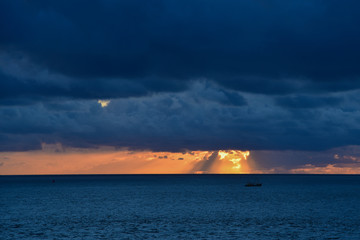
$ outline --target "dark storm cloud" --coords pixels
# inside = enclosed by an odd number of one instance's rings
[[[42,76],[42,81],[37,78],[21,78],[7,75],[2,73],[0,68],[0,105],[27,105],[39,101],[45,101],[51,99],[65,98],[82,99],[122,98],[143,96],[153,92],[164,91],[175,91],[184,90],[186,86],[175,83],[168,82],[164,84],[160,85],[157,79],[143,79],[137,82],[128,80],[102,79],[96,79],[91,81],[87,81],[83,79],[74,80],[48,76],[48,78]]]
[[[126,97],[132,94],[136,96],[147,92],[184,90],[184,82],[190,79],[203,78],[211,79],[223,86],[243,91],[271,94],[284,94],[293,92],[320,91],[335,91],[359,88],[360,69],[358,63],[360,52],[359,9],[360,3],[356,0],[343,2],[333,0],[295,1],[282,1],[278,0],[266,1],[244,0],[209,1],[197,0],[167,1],[158,0],[150,1],[129,0],[117,1],[34,1],[12,0],[0,2],[0,51],[10,55],[18,55],[26,58],[39,67],[72,79],[70,90],[66,91],[52,88],[44,83],[40,88],[51,88],[33,93],[38,95],[50,93],[76,97],[94,97],[93,91],[98,88],[110,91],[107,97],[113,97],[111,89],[128,89],[129,95],[119,91],[118,97]],[[129,80],[144,89],[133,92],[132,85],[127,86]],[[79,79],[85,80],[88,85],[79,83]],[[106,79],[114,79],[112,83],[107,83]],[[99,79],[105,83],[100,85]]]
[[[338,97],[330,97],[326,96],[324,97],[318,96],[314,96],[296,95],[298,96],[277,97],[276,100],[277,104],[286,108],[317,108],[327,106],[336,106],[340,104],[343,100],[342,98]]]
[[[360,108],[359,101],[355,101],[360,91],[338,94],[330,97],[337,97],[345,99],[336,105],[329,104],[325,107],[302,108],[282,107],[270,96],[251,94],[242,94],[246,104],[238,105],[224,104],[227,95],[215,85],[210,85],[205,82],[193,84],[188,91],[177,93],[166,93],[136,98],[111,100],[108,106],[103,109],[96,100],[69,100],[40,103],[28,106],[4,106],[0,108],[0,143],[2,150],[17,149],[40,148],[42,142],[49,143],[61,143],[66,146],[81,147],[97,147],[101,145],[120,147],[130,147],[130,149],[149,149],[157,151],[210,150],[214,151],[222,149],[258,150],[322,150],[342,146],[360,144],[360,131],[359,127],[360,115],[359,110],[351,110]]]
[[[83,147],[97,147],[101,145],[163,151],[236,149],[249,150],[321,150],[335,147],[360,144],[360,120],[359,107],[360,69],[358,65],[360,53],[359,1],[314,0],[310,1],[213,0],[95,1],[36,1],[10,0],[0,2],[0,151],[39,149],[42,143],[61,143],[66,146]],[[102,108],[97,99],[112,100],[107,108]]]

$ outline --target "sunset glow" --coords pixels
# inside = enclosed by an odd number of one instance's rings
[[[304,174],[356,174],[360,173],[360,158],[356,156],[336,154],[332,157],[340,163],[322,165],[306,164],[287,169],[281,167],[271,168],[265,168],[258,166],[258,162],[262,162],[263,157],[275,158],[270,152],[261,155],[256,151],[252,151],[253,155],[249,151],[233,150],[205,151],[163,152],[145,151],[132,151],[128,149],[116,149],[112,147],[103,147],[96,149],[68,148],[63,146],[59,143],[55,144],[48,144],[42,143],[42,150],[21,152],[5,152],[0,155],[0,175],[43,174],[209,174],[232,174],[255,173],[266,174],[281,173]],[[282,155],[277,155],[278,158],[282,158]],[[292,157],[287,155],[284,158]],[[316,156],[320,158],[323,156]]]
[[[84,174],[168,174],[176,173],[180,174],[195,173],[250,173],[246,158],[251,154],[247,151],[232,150],[222,151],[195,151],[173,152],[133,151],[124,149],[118,150],[112,148],[88,149],[65,148],[60,144],[42,144],[42,150],[25,152],[8,152],[3,154],[2,161],[2,165],[0,174],[8,175],[9,174],[73,174],[77,173]]]
[[[219,151],[220,160],[223,160],[223,163],[220,169],[221,172],[230,173],[240,173],[249,172],[250,170],[247,164],[247,159],[250,154],[250,151],[229,150],[227,151]],[[232,165],[228,163],[231,161]]]

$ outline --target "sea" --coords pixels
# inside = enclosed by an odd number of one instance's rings
[[[0,239],[182,239],[360,239],[360,175],[243,175],[199,174],[197,175],[81,175],[25,176],[0,176]],[[262,187],[245,187],[245,184],[252,181],[262,182]]]

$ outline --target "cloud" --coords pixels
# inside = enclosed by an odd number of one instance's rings
[[[360,145],[359,112],[360,69],[358,65],[360,34],[359,28],[360,16],[357,12],[359,1],[286,1],[274,0],[269,2],[248,0],[242,1],[204,1],[198,0],[142,2],[137,0],[113,1],[108,0],[91,2],[79,0],[71,1],[0,1],[0,151],[21,151],[41,148],[41,143],[61,143],[66,146],[92,148],[101,146],[126,147],[133,149],[151,149],[155,151],[218,150],[223,149],[260,150],[323,150],[350,145]],[[103,108],[98,104],[98,99],[107,99],[112,103]]]
[[[134,96],[142,96],[156,92],[174,92],[187,90],[189,80],[203,78],[215,82],[223,87],[244,92],[275,94],[333,92],[358,89],[360,72],[357,62],[360,51],[360,33],[358,29],[360,18],[356,11],[359,6],[359,1],[349,1],[345,2],[315,0],[310,3],[299,0],[287,1],[274,0],[268,3],[250,0],[242,1],[229,0],[224,2],[195,0],[191,1],[156,1],[151,4],[136,0],[127,0],[119,2],[109,0],[89,2],[78,0],[70,2],[44,1],[27,1],[16,0],[0,2],[0,64],[2,72],[1,88],[11,95],[33,99],[45,97],[91,98],[120,98]]]
[[[42,142],[49,143],[59,142],[66,146],[91,148],[101,146],[128,147],[132,149],[150,149],[154,151],[215,150],[233,149],[246,150],[323,150],[343,146],[360,144],[358,121],[360,117],[358,95],[358,91],[336,94],[335,98],[343,99],[341,102],[320,107],[315,103],[313,107],[297,108],[280,106],[275,98],[271,96],[236,92],[243,103],[234,105],[229,97],[233,91],[229,91],[209,82],[201,81],[194,83],[187,91],[175,93],[164,93],[135,98],[121,99],[112,99],[110,104],[104,109],[96,100],[65,100],[44,102],[23,106],[0,106],[0,151],[39,149]]]
[[[330,106],[334,107],[338,105],[344,100],[340,97],[326,96],[313,96],[299,95],[295,95],[297,96],[292,96],[280,97],[276,98],[276,100],[277,104],[283,107],[288,108],[316,108]]]
[[[358,174],[360,169],[360,146],[346,146],[344,147],[339,147],[330,149],[323,151],[299,151],[295,150],[279,151],[251,151],[250,158],[248,161],[249,165],[253,172],[266,173],[287,173],[322,174]]]
[[[289,173],[304,174],[359,174],[360,170],[360,166],[359,164],[345,165],[339,165],[329,164],[325,166],[321,167],[316,166],[311,164],[307,164],[299,168],[291,169]]]

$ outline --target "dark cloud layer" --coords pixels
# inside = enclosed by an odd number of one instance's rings
[[[11,149],[23,150],[36,146],[40,148],[41,142],[50,143],[60,142],[66,146],[81,147],[97,147],[101,145],[120,147],[129,147],[133,149],[151,149],[157,151],[210,150],[230,149],[251,150],[322,150],[342,146],[360,144],[360,116],[359,91],[331,94],[326,97],[307,95],[308,99],[319,98],[320,105],[302,107],[282,106],[272,96],[249,94],[238,95],[242,102],[234,104],[231,95],[237,93],[222,89],[215,85],[204,82],[196,82],[188,91],[177,93],[165,93],[136,98],[111,100],[108,106],[103,108],[96,100],[69,100],[45,102],[27,106],[1,106],[0,113],[1,150],[5,151]],[[332,100],[325,106],[327,99],[342,99],[342,101],[332,105]],[[294,97],[294,99],[305,97]]]
[[[104,145],[142,149],[177,151],[185,149],[198,150],[238,149],[249,150],[321,150],[343,146],[360,144],[359,107],[360,69],[358,65],[360,54],[360,29],[359,1],[314,0],[310,1],[214,0],[94,1],[44,1],[0,0],[0,151],[39,149],[41,142],[53,143],[58,142],[73,147],[96,147]],[[102,109],[97,99],[111,99],[109,106]]]
[[[226,87],[244,91],[271,94],[311,91],[335,91],[359,88],[360,69],[358,68],[360,33],[359,29],[360,17],[357,11],[360,6],[358,0],[342,2],[333,0],[295,1],[283,1],[277,0],[267,1],[255,0],[237,1],[233,0],[219,1],[188,0],[182,1],[142,1],[134,0],[112,1],[33,1],[13,0],[0,2],[0,50],[9,54],[25,57],[41,68],[75,79],[70,91],[61,93],[67,96],[82,97],[92,96],[92,88],[98,88],[99,80],[116,79],[119,89],[127,81],[135,82],[149,91],[167,91],[184,89],[180,85],[185,81],[196,78],[209,78]],[[105,83],[102,88],[109,90],[108,97],[114,96],[111,90],[116,83]],[[125,94],[120,91],[118,97],[141,94],[141,89],[134,92],[129,88],[129,94]],[[82,85],[79,79],[86,80],[88,86]]]
[[[343,100],[341,97],[317,96],[295,95],[297,96],[293,96],[281,97],[276,98],[276,103],[277,101],[278,105],[282,106],[286,108],[317,108],[329,106],[338,106]]]

